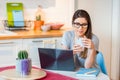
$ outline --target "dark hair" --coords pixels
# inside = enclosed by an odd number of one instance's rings
[[[74,20],[78,18],[85,18],[87,20],[88,26],[86,33],[85,31],[85,36],[90,39],[92,38],[92,26],[90,17],[87,11],[83,10],[77,10],[74,14],[72,20],[72,24],[74,24]],[[84,58],[88,57],[87,56],[88,49],[86,47],[84,50],[80,55],[80,57]]]
[[[87,11],[80,9],[82,10],[77,10],[74,14],[72,20],[72,24],[73,24],[75,19],[80,18],[85,18],[87,20],[88,26],[87,30],[85,34],[87,38],[91,39],[92,37],[92,26],[90,17]]]

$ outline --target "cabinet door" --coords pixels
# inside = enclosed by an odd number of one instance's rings
[[[44,38],[43,40],[44,48],[54,48],[61,49],[61,37],[54,37],[52,38]]]
[[[37,66],[40,67],[40,63],[39,59],[38,55],[39,57],[38,52],[38,48],[57,48],[56,41],[57,43],[57,39],[55,38],[36,38],[34,39],[23,39],[23,48],[27,49],[29,53],[29,57],[32,58],[32,64]]]
[[[0,66],[13,65],[15,65],[16,58],[18,50],[19,50],[21,45],[22,45],[22,40],[0,40]]]
[[[61,42],[62,38],[61,37],[57,37],[55,38],[56,42],[56,47],[57,49],[61,49],[62,47],[61,46]]]
[[[44,47],[43,40],[38,38],[39,39],[23,39],[23,48],[27,50],[28,50],[29,54],[29,56],[32,60],[32,65],[36,65],[36,66],[40,67],[39,57],[37,56],[39,56],[38,53],[38,48],[43,48]]]
[[[43,41],[43,47],[46,48],[57,48],[56,41],[57,43],[57,39],[55,38],[44,38]]]

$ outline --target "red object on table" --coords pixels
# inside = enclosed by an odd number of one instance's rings
[[[36,79],[39,80],[79,80],[71,77],[66,76],[56,73],[48,71],[44,71],[47,73],[47,76],[41,79]],[[6,67],[0,67],[0,72],[8,69],[14,69],[16,67],[14,66],[8,66]],[[32,68],[38,69],[40,68],[34,67]]]

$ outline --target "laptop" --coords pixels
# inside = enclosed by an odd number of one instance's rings
[[[44,48],[38,48],[39,53],[39,57],[40,63],[41,68],[50,70],[54,70],[69,71],[75,71],[75,68],[73,55],[73,51],[71,50],[56,49]]]

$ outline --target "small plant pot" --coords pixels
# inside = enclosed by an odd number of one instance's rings
[[[41,30],[41,27],[44,23],[44,21],[34,21],[34,30]]]
[[[22,75],[29,75],[31,71],[32,65],[31,59],[30,58],[26,59],[18,59],[17,57],[16,62],[16,71]]]

